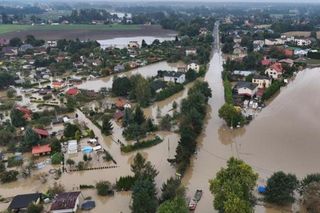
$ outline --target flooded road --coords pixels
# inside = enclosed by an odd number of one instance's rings
[[[319,124],[320,114],[319,110],[320,104],[320,96],[314,93],[319,90],[320,68],[304,70],[297,75],[295,80],[281,90],[281,93],[256,117],[254,121],[244,128],[232,130],[227,129],[224,123],[218,116],[218,110],[224,104],[223,87],[221,77],[222,66],[223,62],[218,47],[220,46],[216,43],[216,47],[207,73],[205,79],[209,84],[213,92],[213,97],[209,101],[210,106],[205,128],[198,141],[198,150],[197,155],[193,158],[191,166],[183,179],[183,183],[188,189],[188,196],[192,197],[196,189],[200,189],[204,190],[203,196],[197,207],[196,212],[203,213],[216,212],[213,208],[213,197],[209,190],[209,179],[213,178],[220,169],[226,166],[226,161],[232,156],[242,159],[253,167],[255,171],[259,173],[259,181],[264,181],[271,176],[273,172],[281,170],[295,174],[300,178],[304,177],[306,174],[320,172],[319,156],[320,144],[318,140],[320,137],[320,128]],[[284,211],[271,208],[266,208],[262,206],[256,206],[255,212],[270,213],[282,212]]]

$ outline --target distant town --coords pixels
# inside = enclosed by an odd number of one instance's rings
[[[252,3],[206,3],[196,4],[191,2],[166,4],[146,2],[143,6],[133,2],[129,3],[39,2],[16,2],[0,3],[0,207],[0,212],[105,212],[162,213],[213,212],[320,212],[320,168],[316,159],[320,145],[315,142],[319,136],[317,107],[320,100],[315,93],[320,72],[320,4]]]

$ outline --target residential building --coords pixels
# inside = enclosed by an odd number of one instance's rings
[[[58,194],[56,198],[55,197],[53,201],[50,210],[53,213],[72,213],[77,212],[78,209],[80,204],[80,196],[81,192],[79,191],[75,191],[77,192],[66,192]]]
[[[189,48],[191,49],[186,49],[185,52],[186,56],[197,55],[197,50],[194,48]]]
[[[292,67],[294,63],[294,60],[290,59],[286,58],[288,59],[284,59],[277,61],[282,64],[286,64],[287,66]]]
[[[31,45],[29,44],[24,44],[20,46],[19,51],[24,52],[30,49],[31,49],[35,48]]]
[[[200,67],[197,63],[193,62],[187,65],[187,70],[191,69],[192,70],[197,71],[195,72],[199,72],[200,68]]]
[[[275,63],[269,67],[265,72],[265,74],[269,75],[268,76],[273,78],[274,79],[279,79],[283,73],[283,68],[281,63]]]
[[[45,138],[49,136],[49,134],[47,130],[38,128],[34,128],[33,131],[38,134],[39,137],[41,138]]]
[[[55,40],[48,40],[46,43],[48,47],[54,47],[52,48],[57,47],[57,41]]]
[[[45,144],[47,145],[39,145],[32,147],[32,155],[34,156],[49,155],[51,154],[51,148],[49,144]]]
[[[9,210],[13,212],[17,212],[26,211],[29,205],[33,203],[34,204],[39,204],[43,196],[41,193],[29,193],[31,194],[26,194],[16,195],[12,200],[8,208]]]
[[[237,84],[233,87],[234,92],[241,96],[244,96],[253,97],[256,93],[258,89],[258,84],[253,83],[244,81],[239,81],[241,82],[237,82]]]
[[[78,147],[77,140],[69,140],[68,142],[68,146],[67,153],[70,154],[74,154],[78,152]]]
[[[310,46],[312,43],[313,42],[309,39],[296,39],[293,41],[297,44],[296,45],[301,47],[306,46]]]
[[[164,81],[166,82],[181,83],[181,84],[185,82],[186,78],[185,79],[185,74],[184,72],[168,71],[162,71],[161,75],[162,75]]]
[[[253,41],[253,47],[255,52],[257,52],[261,50],[262,49],[263,49],[265,43],[264,40],[257,40]]]
[[[267,46],[271,46],[284,45],[285,43],[286,42],[282,39],[278,38],[279,39],[265,39],[265,45]]]
[[[139,41],[130,41],[128,45],[128,48],[135,49],[136,48],[140,48],[140,46],[138,42]]]
[[[121,72],[125,70],[125,66],[121,64],[119,64],[115,66],[113,70],[115,71],[113,72]]]
[[[80,93],[80,90],[77,88],[69,88],[71,89],[67,90],[66,94],[70,96],[74,96]]]
[[[252,83],[253,83],[257,84],[259,89],[263,89],[267,88],[271,85],[272,81],[273,80],[269,77],[260,75],[254,75],[252,79]]]

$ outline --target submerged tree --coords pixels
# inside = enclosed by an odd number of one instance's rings
[[[210,190],[214,196],[214,208],[222,212],[230,213],[243,212],[253,212],[253,198],[252,191],[256,183],[258,175],[254,173],[253,169],[242,161],[232,157],[228,160],[227,164],[227,168],[223,168],[219,171],[214,179],[210,180]]]
[[[101,129],[103,134],[107,135],[111,135],[112,129],[113,131],[113,127],[109,117],[108,116],[104,116],[102,120],[102,129]]]

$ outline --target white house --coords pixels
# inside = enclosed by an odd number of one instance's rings
[[[258,85],[254,83],[244,81],[240,81],[235,85],[234,89],[238,94],[239,95],[252,97],[257,93],[258,89]]]
[[[196,63],[193,62],[187,65],[187,70],[191,69],[192,70],[197,71],[195,72],[199,72],[200,68],[200,66]]]
[[[253,83],[257,84],[259,89],[263,89],[267,88],[271,85],[272,81],[272,79],[268,77],[259,75],[255,75],[254,77],[253,75],[252,82]]]
[[[274,79],[279,79],[283,73],[283,69],[281,63],[275,63],[266,70],[265,73],[266,74],[270,77],[272,77]]]
[[[140,48],[140,46],[138,42],[139,41],[130,41],[128,45],[128,48]]]
[[[255,52],[260,51],[263,47],[265,43],[265,41],[263,40],[256,40],[252,42],[254,43],[253,44],[254,50]]]
[[[313,42],[309,39],[295,39],[294,41],[297,45],[298,46],[302,47],[305,46],[310,46],[312,43]]]
[[[46,43],[48,47],[57,47],[57,41],[55,40],[48,40]]]
[[[76,140],[71,140],[69,141],[68,142],[68,148],[67,153],[70,154],[74,154],[78,152],[78,145]]]
[[[186,78],[185,77],[185,73],[181,72],[170,71],[166,71],[162,73],[163,77],[163,78],[165,82],[181,83],[181,84],[185,82]]]
[[[186,56],[195,55],[197,55],[197,50],[194,48],[190,48],[192,49],[186,49],[185,52]]]
[[[265,39],[265,45],[268,46],[269,46],[284,45],[285,43],[286,42],[282,39],[279,38],[275,39]]]
[[[78,209],[80,204],[80,196],[81,192],[79,191],[75,191],[77,192],[67,192],[58,194],[56,198],[55,197],[53,201],[50,210],[50,212],[55,213],[72,213],[77,212]]]

